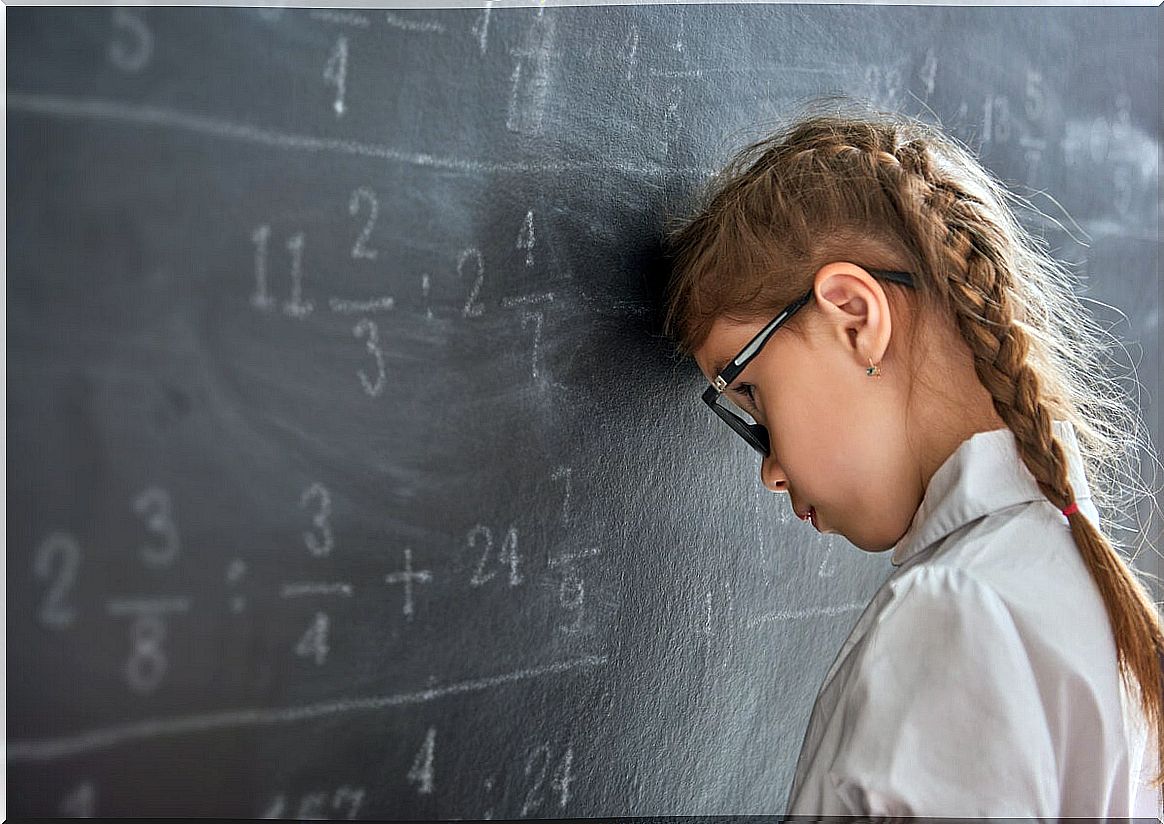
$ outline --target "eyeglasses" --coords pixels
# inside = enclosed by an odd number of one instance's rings
[[[730,383],[742,372],[778,328],[810,301],[815,289],[810,290],[781,312],[752,338],[746,346],[735,356],[702,394],[702,400],[755,450],[765,457],[769,455],[770,445],[768,432],[762,425],[748,422],[725,406],[718,403],[719,398]],[[866,269],[874,276],[912,287],[914,284],[910,273],[870,269]]]

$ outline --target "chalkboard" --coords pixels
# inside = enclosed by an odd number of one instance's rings
[[[731,152],[816,94],[841,92],[942,122],[1049,216],[1038,228],[1108,314],[1134,350],[1154,441],[1160,443],[1159,10],[1150,8],[1000,8],[741,5],[502,7],[457,9],[8,8],[7,446],[8,806],[9,814],[459,818],[781,813],[817,686],[861,609],[891,570],[889,559],[811,531],[759,485],[757,459],[697,401],[704,380],[657,331],[662,228]]]

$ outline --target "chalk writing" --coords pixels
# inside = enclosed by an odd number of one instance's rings
[[[373,357],[376,367],[376,376],[374,381],[370,380],[363,369],[357,370],[357,375],[364,390],[369,396],[376,397],[382,393],[385,385],[386,375],[384,355],[380,347],[378,327],[375,322],[367,318],[361,318],[353,328],[353,335],[358,338],[367,338],[365,345],[367,352]]]
[[[412,764],[406,775],[408,781],[416,784],[418,794],[431,794],[434,789],[434,778],[435,728],[430,726],[427,730],[423,744],[416,754]]]
[[[118,69],[130,73],[140,72],[148,64],[153,52],[153,34],[138,12],[120,6],[112,9],[112,22],[120,35],[110,42],[107,53],[110,60]]]
[[[294,806],[289,802],[288,793],[279,793],[266,804],[260,816],[265,819],[293,818],[298,820],[330,818],[336,815],[345,820],[353,820],[358,818],[366,793],[365,788],[343,785],[332,791],[311,791],[301,794]]]
[[[413,582],[427,583],[432,581],[433,576],[430,570],[412,571],[412,550],[406,547],[403,551],[404,557],[404,570],[392,573],[385,577],[385,582],[390,584],[403,583],[405,596],[402,611],[407,620],[411,621],[414,615]]]
[[[553,757],[553,751],[549,745],[542,744],[532,749],[525,761],[525,777],[533,778],[522,803],[519,815],[524,817],[541,808],[546,799],[542,795]],[[573,747],[568,745],[554,766],[547,789],[552,793],[551,806],[555,800],[559,809],[565,809],[569,800],[572,781]]]
[[[306,531],[302,533],[305,544],[310,554],[316,557],[325,557],[331,553],[335,542],[329,519],[331,514],[331,497],[327,489],[320,482],[314,482],[304,490],[298,503],[301,509],[314,505],[315,510],[311,520],[316,531]]]
[[[165,674],[168,664],[167,658],[162,647],[166,634],[166,623],[156,614],[147,613],[139,616],[130,626],[130,639],[131,651],[125,667],[125,673],[129,686],[135,691],[143,694],[152,692],[157,688]]]
[[[95,783],[90,780],[84,780],[73,789],[69,793],[61,802],[58,808],[58,812],[62,817],[85,818],[97,816],[97,792]]]
[[[467,541],[470,548],[475,548],[478,544],[482,545],[480,558],[470,582],[472,586],[481,586],[496,577],[496,568],[485,573],[485,567],[488,563],[494,545],[493,534],[488,526],[479,524],[468,530]],[[497,557],[497,563],[503,566],[509,565],[509,586],[518,586],[524,579],[518,570],[520,559],[518,549],[518,532],[512,524],[506,531],[501,550]]]
[[[457,267],[458,276],[463,280],[465,276],[465,264],[472,259],[475,272],[475,279],[461,313],[465,317],[477,317],[483,314],[485,306],[477,301],[484,277],[484,259],[480,250],[472,246],[462,251],[458,258]]]
[[[317,612],[306,630],[299,639],[294,649],[296,655],[312,659],[317,666],[324,663],[330,650],[328,640],[330,625],[330,620],[328,614],[321,612]]]
[[[324,80],[336,87],[336,93],[333,102],[333,109],[337,117],[342,117],[345,111],[345,97],[347,77],[348,49],[348,41],[346,35],[339,35],[333,48],[328,57],[324,67],[323,74]]]
[[[158,487],[151,487],[137,494],[132,503],[134,511],[145,519],[148,529],[161,537],[162,544],[146,544],[140,547],[140,557],[148,567],[162,567],[172,565],[180,550],[180,541],[174,520],[173,509],[169,495],[165,490]]]
[[[76,609],[67,603],[67,599],[77,580],[77,573],[81,559],[81,550],[77,541],[71,534],[57,531],[50,534],[38,545],[34,553],[34,572],[38,578],[50,580],[50,586],[41,605],[38,615],[41,625],[51,629],[63,629],[72,625],[76,618]]]
[[[349,203],[349,213],[354,217],[358,215],[361,203],[366,203],[368,207],[368,218],[360,234],[356,239],[351,252],[352,258],[374,260],[378,254],[377,250],[366,246],[378,216],[379,204],[374,192],[369,187],[360,187],[353,191]]]
[[[531,208],[527,213],[522,226],[517,236],[515,248],[526,250],[525,260],[525,264],[528,268],[533,265],[533,251],[535,243],[534,226],[534,214]]]

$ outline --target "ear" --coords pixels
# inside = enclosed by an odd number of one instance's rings
[[[870,358],[875,365],[881,362],[891,337],[892,323],[888,298],[881,284],[864,268],[848,262],[832,262],[820,268],[816,273],[814,283],[815,298],[828,335],[832,335],[850,351],[855,363],[862,367],[868,367]]]

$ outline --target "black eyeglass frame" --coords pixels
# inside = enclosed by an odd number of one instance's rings
[[[765,457],[769,455],[770,445],[768,431],[761,425],[748,422],[717,402],[727,387],[746,367],[776,331],[793,315],[810,301],[815,291],[815,286],[781,312],[752,338],[702,393],[702,400],[755,450]],[[866,269],[869,273],[879,278],[914,287],[911,273],[871,269]]]

